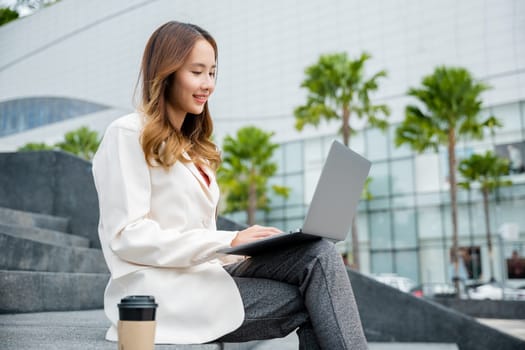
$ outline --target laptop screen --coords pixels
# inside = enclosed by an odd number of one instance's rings
[[[344,240],[349,231],[371,166],[371,162],[342,144],[338,141],[333,141],[319,179],[303,225],[302,232],[321,236],[335,240]]]

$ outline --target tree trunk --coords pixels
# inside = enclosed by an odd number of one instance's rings
[[[452,230],[452,261],[454,265],[454,274],[453,279],[457,297],[459,298],[460,294],[459,277],[458,243],[457,220],[457,195],[456,172],[456,161],[455,152],[456,136],[454,127],[450,127],[448,134],[448,147],[449,169],[449,179],[451,206]]]
[[[247,213],[248,225],[251,226],[255,224],[255,218],[257,207],[257,196],[256,185],[254,177],[254,170],[252,169],[251,171],[250,178],[248,196],[248,204]]]
[[[352,268],[357,271],[360,271],[360,264],[359,247],[357,223],[357,219],[355,216],[352,221],[352,227],[351,231],[352,237]],[[356,214],[357,216],[357,211]]]
[[[357,219],[355,216],[352,221],[351,235],[352,241],[352,262],[351,267],[357,271],[360,271],[359,246],[358,233],[357,225],[356,221]],[[343,141],[344,145],[348,147],[350,142],[351,128],[349,122],[350,115],[350,111],[348,106],[343,106],[343,116],[342,114],[343,123],[342,127]]]
[[[488,196],[488,192],[487,188],[482,190],[483,197],[483,201],[485,218],[486,232],[486,236],[488,248],[489,261],[490,275],[490,280],[491,282],[495,281],[494,274],[493,257],[493,253],[491,237],[490,226],[489,207]]]
[[[350,111],[348,106],[344,106],[343,109],[343,116],[342,114],[343,123],[342,127],[343,141],[344,145],[348,147],[349,145],[351,131],[349,121],[350,115]]]

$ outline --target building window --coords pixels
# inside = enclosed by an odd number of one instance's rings
[[[441,212],[439,207],[421,207],[417,209],[418,215],[417,222],[418,220],[418,231],[419,239],[423,242],[430,239],[435,239],[443,237],[443,226]]]
[[[285,145],[284,149],[285,169],[284,167],[286,173],[299,172],[303,170],[302,146],[301,142],[293,142]]]
[[[393,255],[391,251],[380,252],[376,251],[372,251],[371,256],[372,273],[394,273],[394,266]]]
[[[509,143],[518,141],[522,141],[523,136],[521,131],[523,127],[520,120],[520,108],[519,103],[515,103],[511,104],[507,104],[491,108],[491,111],[494,116],[502,122],[503,126],[497,129],[494,139],[496,144],[503,143]]]
[[[394,210],[393,213],[394,243],[395,248],[412,248],[417,246],[416,222],[415,215],[415,210],[411,209],[406,210]]]
[[[402,159],[400,160],[396,160],[391,162],[392,193],[399,194],[414,193],[414,172],[412,159]]]
[[[290,189],[290,193],[286,201],[286,205],[298,205],[296,204],[302,205],[304,204],[303,189],[303,174],[296,174],[294,175],[287,175],[285,179],[285,185]]]
[[[388,158],[387,136],[379,129],[368,129],[365,131],[366,135],[366,155],[369,160],[374,161],[380,160],[384,160]]]
[[[395,141],[395,132],[397,125],[391,125],[388,130],[390,143],[389,141],[390,155],[390,156],[395,159],[395,158],[411,156],[412,152],[410,148],[407,144],[404,144],[399,147],[396,147],[394,143]]]
[[[396,251],[394,256],[395,262],[395,271],[398,275],[409,278],[417,282],[421,281],[420,280],[419,276],[419,267],[418,254],[416,249],[412,250]]]
[[[449,266],[448,259],[445,262],[444,255],[444,249],[442,245],[438,243],[430,246],[426,245],[421,247],[419,253],[420,261],[421,277],[422,281],[429,283],[436,282],[448,282],[447,278],[446,269]]]
[[[381,163],[374,163],[371,168],[369,176],[371,177],[371,181],[369,186],[369,190],[374,198],[390,195],[390,190],[388,165],[385,161]]]
[[[369,215],[370,232],[371,234],[370,241],[372,249],[388,249],[392,248],[391,220],[389,211],[377,211],[375,212],[370,212]]]
[[[280,175],[285,173],[283,150],[284,145],[281,145],[281,146],[275,149],[273,153],[272,160],[272,162],[276,164],[277,166],[277,170],[276,175]]]

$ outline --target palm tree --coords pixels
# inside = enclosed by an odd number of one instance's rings
[[[482,103],[480,95],[490,87],[482,83],[475,81],[467,70],[462,68],[440,66],[436,68],[433,74],[423,78],[421,88],[409,88],[408,95],[414,97],[420,102],[420,106],[410,105],[406,107],[404,121],[397,127],[395,141],[396,145],[408,144],[412,149],[420,153],[430,149],[438,152],[440,146],[447,146],[449,191],[451,202],[452,232],[453,236],[452,249],[452,258],[454,265],[454,283],[459,294],[458,267],[457,203],[456,164],[455,150],[457,141],[462,138],[482,139],[484,128],[493,128],[501,125],[495,117],[490,117],[482,121],[480,114]]]
[[[489,194],[499,187],[512,185],[511,180],[502,180],[501,177],[509,173],[509,160],[499,157],[490,151],[487,151],[484,155],[474,154],[468,158],[461,161],[459,165],[459,172],[466,181],[457,183],[461,187],[470,190],[472,182],[478,182],[483,198],[483,204],[485,220],[487,245],[488,249],[490,272],[490,282],[494,281],[493,253],[490,226],[489,203]]]
[[[370,185],[373,180],[373,178],[371,177],[367,177],[364,184],[363,190],[361,194],[361,199],[369,201],[373,199],[373,196],[370,190]],[[354,269],[356,269],[355,265],[352,263],[348,263],[350,255],[352,258],[352,262],[356,260],[353,257],[354,251],[352,251],[351,256],[347,247],[348,241],[345,240],[344,242],[340,242],[335,244],[340,246],[345,245],[343,249],[345,258],[344,260],[345,264]],[[352,248],[353,250],[353,246],[352,244]]]
[[[218,172],[218,180],[226,195],[226,206],[225,213],[240,211],[246,211],[248,225],[255,225],[255,214],[258,209],[269,210],[270,200],[267,195],[268,189],[267,185],[268,179],[277,172],[277,164],[271,161],[274,151],[280,146],[271,142],[272,133],[264,131],[254,126],[248,126],[238,130],[236,137],[226,136],[223,143],[223,163]],[[272,188],[276,195],[287,197],[290,189],[275,184]]]
[[[91,160],[97,150],[100,143],[98,132],[91,130],[88,127],[84,126],[78,129],[68,132],[64,136],[64,141],[56,144],[57,147],[62,150],[76,155],[81,157],[87,160]]]
[[[365,78],[365,62],[371,58],[370,54],[364,53],[356,60],[349,59],[346,53],[335,53],[321,56],[316,64],[310,66],[305,69],[306,78],[300,85],[308,90],[306,105],[301,105],[295,109],[296,129],[301,130],[307,125],[318,126],[322,120],[330,121],[335,119],[341,123],[341,129],[344,145],[349,146],[351,134],[356,130],[351,126],[350,118],[355,115],[359,119],[364,119],[371,127],[378,127],[385,130],[389,124],[381,116],[387,117],[390,113],[388,106],[381,104],[373,104],[369,97],[370,93],[377,91],[379,79],[386,77],[386,71],[382,70],[374,74],[369,78]],[[353,265],[355,269],[359,271],[359,257],[357,225],[354,218],[352,226],[352,245]]]

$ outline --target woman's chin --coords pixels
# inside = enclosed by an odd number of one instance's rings
[[[203,107],[199,108],[196,108],[188,112],[195,115],[199,115],[203,112],[204,108]]]

